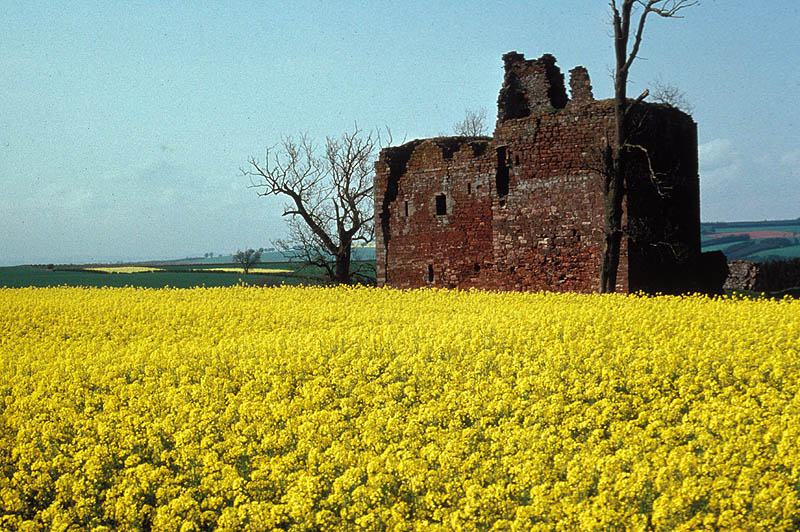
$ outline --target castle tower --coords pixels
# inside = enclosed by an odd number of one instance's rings
[[[510,119],[522,118],[548,108],[555,109],[561,109],[565,107],[568,101],[564,83],[564,77],[556,63],[556,58],[548,53],[535,60],[526,60],[523,54],[512,51],[502,56],[505,70],[504,80],[498,98],[498,121],[503,122]]]

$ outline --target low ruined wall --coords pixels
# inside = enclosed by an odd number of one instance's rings
[[[755,289],[758,272],[758,267],[757,263],[751,261],[737,260],[729,263],[729,274],[723,286],[724,289],[730,291],[751,291]]]
[[[729,274],[724,285],[724,290],[735,291],[778,291],[800,286],[800,259],[789,259],[789,260],[760,263],[742,260],[736,260],[729,263]]]

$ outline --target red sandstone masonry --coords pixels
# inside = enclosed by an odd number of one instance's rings
[[[540,290],[593,292],[598,290],[602,241],[602,179],[599,152],[613,136],[613,101],[593,101],[588,73],[581,66],[571,71],[572,102],[565,99],[563,79],[551,55],[532,62],[513,52],[504,56],[506,75],[498,100],[498,122],[493,138],[452,137],[413,141],[399,147],[383,149],[376,165],[376,249],[378,284],[404,288],[428,286],[517,290]],[[619,291],[682,291],[691,279],[690,273],[699,255],[699,188],[697,176],[696,126],[688,115],[666,106],[643,104],[637,118],[641,131],[634,140],[641,150],[635,175],[629,177],[631,189],[624,209],[632,237],[624,238],[618,280]]]

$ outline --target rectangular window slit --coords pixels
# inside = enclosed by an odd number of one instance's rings
[[[405,216],[407,217],[409,214],[408,201],[404,201],[404,208]]]
[[[509,186],[509,172],[506,149],[505,147],[499,147],[496,151],[497,158],[496,179],[496,190],[499,197],[503,197],[508,194]]]
[[[446,196],[443,194],[436,196],[436,215],[446,215],[447,213]]]

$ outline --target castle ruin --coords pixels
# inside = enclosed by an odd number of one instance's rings
[[[378,284],[400,288],[439,287],[596,292],[599,288],[603,241],[603,149],[614,142],[614,100],[595,100],[586,68],[572,68],[569,82],[571,98],[567,97],[563,76],[551,54],[532,61],[513,51],[503,56],[505,75],[499,95],[496,127],[492,137],[445,137],[417,140],[383,150],[376,164],[375,195],[376,261]],[[699,189],[696,124],[689,115],[669,105],[641,102],[633,109],[632,170],[626,177],[628,185],[624,206],[624,229],[617,286],[620,292],[676,293],[697,290],[701,281]]]

